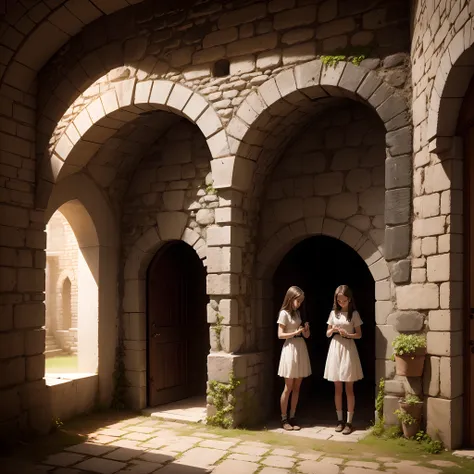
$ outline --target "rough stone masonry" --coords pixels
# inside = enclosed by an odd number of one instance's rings
[[[324,234],[345,242],[365,260],[376,284],[376,377],[387,377],[386,414],[390,421],[399,394],[408,390],[425,395],[428,432],[438,432],[448,447],[462,443],[462,230],[462,150],[453,127],[472,72],[472,5],[467,1],[315,0],[228,1],[43,0],[16,3],[2,19],[0,31],[0,282],[0,432],[7,434],[46,430],[51,422],[51,396],[44,380],[46,225],[51,215],[67,203],[77,203],[71,223],[81,248],[91,248],[97,260],[99,332],[98,404],[111,405],[118,339],[123,342],[128,404],[136,409],[146,407],[146,267],[164,241],[183,240],[193,247],[207,268],[208,322],[214,325],[218,314],[223,317],[220,345],[212,339],[208,360],[208,379],[227,383],[231,370],[242,382],[236,393],[235,423],[246,421],[254,406],[270,406],[272,353],[268,335],[273,328],[271,275],[284,253],[308,236]],[[428,333],[428,357],[424,380],[395,379],[389,343],[401,331]],[[278,187],[287,160],[302,160],[290,187]],[[321,140],[304,150],[305,134],[317,133]],[[323,164],[317,153],[330,149],[331,161]],[[327,56],[343,56],[327,66]]]

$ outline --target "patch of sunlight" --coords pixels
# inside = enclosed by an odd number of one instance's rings
[[[69,373],[78,371],[78,359],[77,355],[73,355],[69,356],[60,356],[48,358],[46,360],[46,374],[55,373]]]

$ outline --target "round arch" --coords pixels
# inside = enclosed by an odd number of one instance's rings
[[[158,215],[157,225],[149,229],[137,239],[127,254],[123,271],[124,279],[124,289],[122,305],[123,317],[123,336],[125,341],[132,341],[141,348],[135,355],[135,364],[127,369],[127,378],[130,383],[128,390],[128,400],[131,406],[136,409],[141,409],[147,406],[147,394],[146,373],[147,369],[146,354],[147,331],[146,306],[146,291],[147,271],[150,264],[157,253],[166,243],[174,241],[183,241],[193,248],[206,267],[207,246],[205,241],[193,230],[187,226],[188,220],[187,214],[180,212],[163,212]]]
[[[98,399],[101,404],[108,406],[112,398],[113,390],[113,376],[117,337],[117,327],[118,315],[116,305],[110,303],[118,300],[117,280],[118,276],[119,246],[119,229],[113,213],[107,201],[95,183],[87,176],[79,173],[70,176],[55,185],[52,191],[45,214],[45,225],[56,211],[60,211],[70,224],[76,237],[81,254],[91,273],[94,283],[90,282],[91,287],[96,286],[98,303],[96,307],[98,359]]]
[[[263,245],[257,256],[257,278],[264,279],[270,278],[285,254],[298,243],[307,238],[319,235],[323,235],[341,240],[358,253],[365,262],[375,282],[387,281],[390,274],[387,262],[376,244],[368,237],[351,225],[329,218],[315,217],[300,220],[282,227],[269,239]]]
[[[21,37],[20,46],[16,53],[11,57],[5,70],[0,76],[3,82],[23,91],[28,92],[37,74],[43,66],[56,52],[60,48],[89,24],[103,16],[111,14],[133,5],[143,2],[145,0],[124,0],[120,2],[105,2],[101,0],[89,0],[83,4],[77,4],[64,0],[60,0],[39,23],[35,28],[25,33],[24,28],[16,25],[24,22],[25,7],[17,1],[5,16],[5,23],[15,29],[15,35]]]
[[[451,40],[441,57],[431,92],[429,104],[427,131],[427,138],[429,142],[433,142],[431,146],[432,151],[446,151],[451,147],[453,138],[456,134],[456,129],[458,122],[458,118],[467,89],[474,73],[474,50],[471,35],[472,26],[471,22],[467,22]]]
[[[221,169],[220,178],[215,184],[216,188],[232,187],[246,192],[252,184],[252,177],[265,152],[273,154],[282,149],[298,128],[314,114],[325,110],[332,99],[349,98],[370,105],[381,119],[387,132],[386,137],[387,157],[407,161],[412,150],[412,132],[410,108],[402,95],[371,70],[342,60],[335,66],[327,66],[320,60],[314,60],[282,71],[274,78],[268,80],[246,98],[227,127],[229,137],[230,151],[233,156],[211,163],[213,170]],[[394,170],[392,179],[399,182],[398,186],[412,186],[406,172]]]
[[[227,136],[220,118],[210,103],[199,94],[186,87],[170,81],[160,80],[137,81],[137,77],[114,83],[112,89],[102,94],[87,105],[67,127],[51,151],[47,151],[42,163],[36,197],[37,208],[45,208],[52,188],[55,183],[76,172],[85,166],[102,145],[124,125],[146,112],[157,110],[165,110],[186,118],[198,126],[205,138],[213,159],[229,154]],[[113,119],[113,129],[108,119]]]

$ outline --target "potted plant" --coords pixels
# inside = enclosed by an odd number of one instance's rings
[[[409,334],[399,334],[392,343],[394,351],[394,357],[396,364],[396,374],[400,376],[413,377],[422,376],[426,351],[426,339],[423,335]]]
[[[411,394],[399,399],[399,406],[401,410],[408,414],[412,416],[415,420],[420,421],[422,417],[423,403],[418,396]]]
[[[398,409],[393,413],[397,416],[401,423],[404,436],[407,438],[411,438],[415,436],[419,432],[420,428],[420,420],[418,420],[408,413],[402,409]]]

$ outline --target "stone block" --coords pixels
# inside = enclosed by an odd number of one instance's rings
[[[239,352],[245,341],[244,330],[243,326],[223,326],[221,336],[221,340],[222,348],[225,352],[230,353],[234,353]]]
[[[248,38],[239,40],[227,45],[227,55],[229,58],[248,54],[252,54],[275,49],[278,43],[278,38],[277,33],[273,32],[267,34],[256,36],[252,38]]]
[[[395,374],[395,362],[390,360],[382,359],[376,359],[375,364],[375,377],[378,382],[381,378],[388,379],[392,379]]]
[[[462,280],[462,254],[443,254],[441,255],[435,255],[427,257],[427,269],[428,281],[435,282],[440,282],[452,280]]]
[[[414,284],[402,286],[396,288],[397,302],[398,308],[402,310],[438,309],[439,305],[439,290],[438,285],[431,283],[425,284]]]
[[[387,324],[392,325],[397,331],[402,332],[417,332],[423,329],[424,323],[424,314],[414,311],[396,311],[388,316]]]
[[[346,185],[349,191],[353,193],[359,193],[363,192],[368,189],[371,185],[371,175],[369,170],[365,169],[358,168],[354,168],[349,171],[346,177]]]
[[[429,312],[428,322],[429,330],[432,331],[461,331],[463,326],[462,317],[462,310],[450,310],[444,309],[442,310],[433,310]]]
[[[24,339],[23,332],[16,332],[0,333],[0,359],[11,358],[25,355],[24,354]]]
[[[0,373],[2,373],[2,377],[0,380],[0,388],[17,385],[25,381],[25,359],[21,357],[11,359],[0,360]]]
[[[400,425],[397,417],[394,413],[399,407],[398,399],[399,401],[399,396],[387,395],[384,398],[384,406],[383,410],[385,423],[388,425]]]
[[[15,328],[19,329],[32,328],[39,328],[44,326],[45,320],[45,308],[43,303],[36,302],[27,303],[19,304],[15,305],[14,310],[14,322]]]
[[[26,365],[25,364],[26,374],[26,381],[34,381],[43,379],[45,372],[45,354],[39,354],[34,356],[28,357],[25,359]]]
[[[463,429],[463,397],[458,397],[452,400],[448,400],[440,398],[429,397],[427,400],[427,433],[434,439],[440,439],[448,449],[454,449],[461,446]]]
[[[1,204],[0,207],[0,225],[12,227],[27,228],[29,225],[29,219],[28,210],[18,207]]]
[[[435,237],[427,237],[422,239],[422,255],[425,256],[433,255],[437,253],[437,243],[438,239]]]
[[[183,212],[160,212],[157,216],[157,222],[159,234],[163,241],[172,240],[180,240],[182,236],[188,220],[187,214]]]
[[[395,157],[400,155],[404,155],[411,152],[412,148],[412,134],[411,127],[407,127],[397,130],[386,133],[386,143],[392,157]]]
[[[231,27],[229,28],[223,29],[210,33],[204,37],[203,42],[203,47],[204,49],[227,44],[237,40],[238,38],[238,29],[235,27]]]
[[[327,205],[326,212],[327,216],[342,220],[352,216],[357,213],[358,207],[358,200],[356,194],[342,192],[342,193],[330,197]]]
[[[203,226],[207,226],[212,224],[215,222],[214,213],[214,209],[199,209],[197,213],[196,214],[196,221],[199,225]]]
[[[389,270],[386,261],[382,258],[371,265],[370,265],[369,269],[372,275],[372,276],[376,282],[387,278],[389,277]]]
[[[252,177],[255,169],[255,162],[238,157],[229,157],[227,158],[221,158],[212,160],[211,163],[212,175],[214,179],[214,186],[216,189],[227,188],[233,188],[240,191],[246,191],[252,181]]]
[[[410,251],[410,225],[402,225],[400,226],[393,227],[385,229],[384,253],[387,260],[401,259],[407,257]]]
[[[411,270],[411,261],[407,259],[408,260],[402,260],[393,264],[391,268],[391,273],[392,279],[394,283],[405,283],[409,282]]]
[[[409,220],[411,212],[411,192],[410,188],[398,188],[400,189],[388,190],[385,193],[385,223],[391,225],[395,225],[407,223]]]
[[[324,196],[331,195],[339,194],[342,190],[343,184],[343,174],[339,172],[334,172],[332,173],[325,173],[315,176],[314,181],[314,187],[316,195]]]
[[[126,312],[135,313],[144,312],[146,307],[146,301],[145,280],[139,279],[134,280],[126,280],[124,286],[123,309]]]
[[[300,29],[291,30],[282,35],[282,43],[287,45],[291,45],[307,41],[312,39],[314,35],[314,30],[311,28],[298,28]]]
[[[463,356],[458,356],[456,357],[440,357],[440,396],[444,398],[453,399],[463,395]]]
[[[417,218],[428,218],[440,215],[440,194],[436,193],[417,197],[414,198],[413,203],[414,209],[414,213]]]
[[[385,389],[386,393],[393,395],[401,396],[405,395],[405,389],[403,381],[398,379],[396,380],[386,380],[385,383]]]
[[[223,317],[222,324],[229,325],[235,325],[239,324],[239,305],[237,299],[221,299],[219,303],[219,312]]]
[[[435,235],[441,235],[445,233],[445,228],[446,220],[445,216],[441,216],[437,217],[433,217],[424,219],[415,219],[413,223],[413,235],[416,237],[423,237]]]
[[[362,67],[347,63],[343,73],[339,82],[339,86],[347,91],[354,93],[358,88],[367,74],[368,70]]]
[[[205,110],[196,122],[196,123],[206,138],[208,138],[213,135],[217,133],[221,128],[222,130],[222,125],[221,121],[219,117],[212,107]]]
[[[440,358],[433,356],[429,356],[425,358],[425,363],[423,375],[423,392],[430,396],[438,396],[440,392]]]
[[[291,12],[286,11],[281,13],[276,14],[274,17],[274,23],[273,25],[276,30],[280,30],[289,29],[304,25],[310,24],[314,22],[316,18],[316,5],[309,5],[300,8],[292,9]]]
[[[234,208],[228,207],[230,208],[215,208],[215,220],[216,224],[243,224],[243,219],[244,219],[242,210],[238,208]]]
[[[463,307],[463,301],[462,297],[463,293],[463,286],[462,282],[445,282],[440,284],[440,309],[459,309]]]
[[[247,73],[253,72],[256,66],[255,59],[254,55],[243,56],[234,58],[230,63],[230,75],[232,76],[241,75]]]
[[[29,356],[30,355],[40,354],[44,353],[45,347],[45,329],[35,329],[33,330],[28,330],[25,334],[25,355]]]
[[[386,325],[387,323],[387,319],[390,313],[393,309],[393,305],[391,301],[376,301],[375,306],[375,314],[376,324],[379,325]]]
[[[361,193],[359,197],[359,202],[361,207],[366,215],[370,216],[374,216],[384,214],[385,190],[383,187],[370,187],[370,188]]]
[[[242,250],[238,247],[210,247],[207,251],[207,270],[208,274],[217,273],[224,273],[229,272],[239,274],[242,270]]]
[[[425,283],[426,281],[426,269],[424,268],[413,268],[411,272],[411,282],[414,283]]]
[[[234,274],[225,273],[227,274],[211,274],[207,276],[207,291],[209,295],[237,295],[240,293],[240,289],[239,276]]]
[[[390,359],[393,352],[392,343],[395,338],[399,333],[393,326],[389,325],[376,325],[376,359]]]
[[[17,287],[18,291],[23,292],[43,292],[45,287],[45,275],[43,269],[32,269],[22,268],[18,270],[17,281]]]
[[[162,196],[163,202],[163,209],[167,211],[179,211],[183,209],[185,194],[185,192],[181,190],[171,191],[164,192]]]
[[[223,29],[228,28],[234,26],[239,26],[245,23],[253,22],[266,16],[266,7],[265,3],[259,3],[247,7],[231,11],[222,15],[219,19],[218,22],[219,29]]]
[[[320,79],[322,68],[322,62],[319,60],[315,60],[296,66],[294,70],[295,78],[298,89],[310,97],[314,99],[327,96],[327,94],[320,86]]]
[[[425,174],[424,185],[427,193],[433,193],[448,190],[453,188],[452,175],[452,160],[448,161],[450,162],[439,163],[425,167]]]
[[[219,353],[210,353],[208,356],[208,379],[222,383],[228,383],[230,374],[233,372],[236,378],[242,378],[246,377],[247,359],[248,357],[244,355],[238,355]]]
[[[240,247],[244,247],[244,238],[243,229],[239,227],[231,226],[222,226],[212,225],[207,228],[207,238],[206,240],[208,247],[213,247],[228,246],[230,245]]]
[[[437,356],[452,357],[458,356],[462,354],[463,346],[462,332],[460,331],[453,332],[429,331],[427,334],[427,350],[428,354]]]

